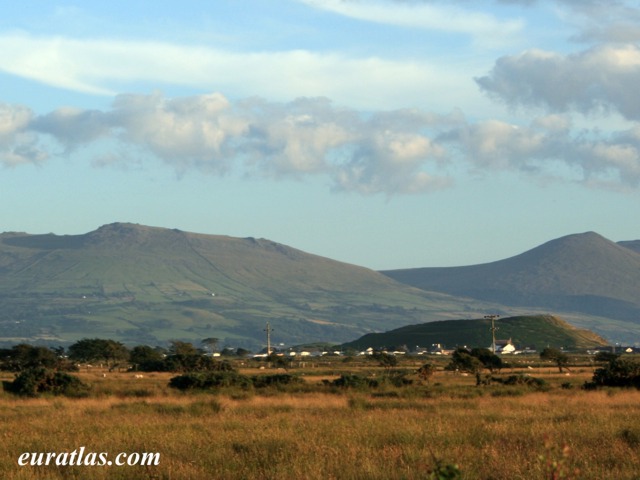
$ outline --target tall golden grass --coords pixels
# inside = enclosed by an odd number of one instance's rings
[[[81,399],[49,398],[23,399],[0,393],[0,416],[2,423],[0,458],[0,479],[341,479],[426,479],[437,464],[457,464],[464,479],[637,479],[640,471],[640,392],[633,390],[583,391],[576,386],[589,377],[588,372],[571,377],[577,388],[560,388],[567,378],[542,372],[552,385],[544,392],[500,385],[476,387],[474,378],[437,374],[432,384],[364,391],[330,389],[311,379],[314,388],[302,393],[274,390],[184,394],[167,388],[168,374],[150,374],[139,380],[124,372],[103,378],[101,374],[81,373],[83,379],[92,383],[93,396]],[[131,466],[18,466],[17,459],[24,452],[69,452],[84,445],[86,451],[107,452],[111,459],[121,452],[160,452],[160,465],[151,467]]]

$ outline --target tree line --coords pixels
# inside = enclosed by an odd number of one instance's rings
[[[91,339],[86,338],[78,341],[67,348],[60,347],[52,348],[23,344],[19,344],[9,348],[0,349],[0,370],[20,372],[30,368],[41,367],[61,371],[78,371],[78,364],[97,364],[112,370],[122,367],[139,371],[175,371],[179,372],[211,370],[215,368],[216,361],[210,356],[204,355],[215,350],[218,340],[214,338],[206,338],[201,341],[201,349],[188,342],[173,340],[167,348],[138,345],[130,349],[120,342],[112,340],[95,338]],[[242,348],[234,349],[224,348],[220,354],[224,357],[243,356],[251,352]]]

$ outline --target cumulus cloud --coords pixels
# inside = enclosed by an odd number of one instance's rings
[[[573,134],[568,117],[553,115],[533,120],[530,126],[518,126],[494,120],[465,125],[448,132],[439,139],[443,142],[448,142],[451,148],[460,149],[465,158],[481,172],[508,170],[578,182],[586,185],[622,190],[637,189],[640,185],[640,132],[637,128],[605,135],[597,131],[582,131]],[[574,177],[559,176],[557,167],[569,167],[579,175]]]
[[[538,50],[530,50],[518,55],[501,57],[487,76],[476,79],[479,86],[491,96],[514,106],[536,106],[545,108],[555,112],[563,112],[574,110],[584,113],[599,112],[618,112],[628,119],[640,120],[640,99],[635,90],[640,82],[640,47],[633,45],[600,45],[578,53],[566,55]]]
[[[159,93],[148,95],[117,95],[111,109],[104,111],[62,108],[37,117],[23,106],[6,107],[6,112],[13,112],[13,120],[2,123],[3,145],[19,143],[17,134],[45,137],[63,146],[65,152],[72,153],[98,142],[105,142],[110,152],[98,154],[93,160],[94,165],[106,166],[131,162],[131,151],[135,151],[160,160],[182,174],[194,170],[215,174],[234,172],[250,176],[303,178],[312,175],[324,175],[332,181],[334,189],[369,194],[394,194],[426,192],[447,184],[448,180],[435,173],[447,152],[429,136],[438,128],[454,125],[463,121],[459,113],[443,116],[411,110],[402,110],[366,115],[354,110],[336,107],[326,98],[301,98],[288,103],[268,102],[257,97],[232,102],[220,93],[188,97],[168,98]]]
[[[319,175],[329,179],[332,190],[370,195],[418,194],[448,187],[454,182],[446,172],[449,166],[485,173],[504,171],[520,172],[525,175],[552,176],[599,187],[633,189],[640,187],[640,127],[604,134],[595,130],[574,132],[570,116],[554,114],[534,119],[529,125],[517,125],[497,120],[470,122],[458,111],[442,115],[411,109],[367,114],[335,106],[326,98],[301,98],[288,103],[274,103],[256,97],[233,102],[218,93],[188,97],[167,98],[161,92],[148,95],[119,95],[110,109],[103,111],[62,108],[43,115],[36,115],[25,106],[0,104],[0,161],[7,166],[42,162],[50,156],[48,150],[60,145],[70,154],[102,142],[98,148],[87,148],[95,166],[140,166],[140,157],[159,160],[180,174],[200,172],[216,175],[232,173],[249,176],[302,179]],[[566,177],[567,167],[578,173],[578,177]]]
[[[49,155],[38,146],[38,137],[29,131],[29,124],[34,119],[34,114],[29,108],[18,105],[11,105],[0,103],[0,163],[6,166],[16,166],[22,164],[35,164],[40,163],[46,160]]]

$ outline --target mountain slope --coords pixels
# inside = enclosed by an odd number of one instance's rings
[[[496,262],[465,267],[441,268],[424,268],[386,271],[382,273],[396,280],[418,288],[508,305],[544,308],[548,311],[575,312],[640,324],[640,254],[627,246],[614,243],[595,233],[589,232],[583,234],[571,235],[551,241],[517,256]]]
[[[622,246],[628,249],[632,250],[637,253],[640,253],[640,240],[637,240],[633,241],[624,241],[618,242],[618,245]]]
[[[313,255],[268,240],[208,235],[130,224],[115,223],[85,234],[68,236],[3,233],[0,238],[0,342],[40,339],[63,342],[89,336],[118,339],[130,343],[157,343],[172,339],[195,341],[208,337],[220,338],[222,344],[254,348],[263,342],[265,322],[272,322],[274,341],[289,343],[313,341],[345,341],[369,331],[379,331],[410,323],[457,317],[493,310],[495,306],[412,288],[371,270]]]
[[[477,347],[488,348],[491,344],[491,320],[483,319],[440,321],[403,327],[383,333],[368,334],[342,346],[346,348],[365,349],[369,347],[378,348],[405,345],[412,349],[416,346],[428,347],[434,344],[441,344],[448,348],[465,345],[470,348]],[[547,347],[586,348],[607,345],[607,341],[590,331],[577,329],[561,319],[550,315],[540,315],[536,316],[522,316],[498,319],[496,323],[498,338],[511,339],[518,348],[531,347],[541,349]]]

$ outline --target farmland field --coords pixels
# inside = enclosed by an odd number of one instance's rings
[[[544,388],[495,383],[476,387],[476,378],[438,370],[427,384],[410,373],[411,384],[398,386],[382,383],[378,387],[342,388],[330,383],[349,371],[370,378],[383,378],[389,371],[373,363],[360,365],[337,361],[320,364],[302,364],[288,371],[305,379],[301,384],[263,388],[231,388],[202,392],[183,392],[167,387],[172,373],[114,373],[84,367],[77,375],[93,387],[86,398],[43,397],[23,398],[0,392],[0,416],[3,422],[0,477],[4,479],[356,479],[421,479],[449,469],[465,479],[636,479],[640,470],[640,392],[636,390],[610,389],[587,391],[579,387],[592,376],[592,366],[574,367],[568,376],[544,365],[503,370],[496,378],[525,374],[544,380]],[[25,452],[71,452],[82,447],[85,452],[106,452],[111,460],[121,452],[132,453],[159,452],[159,465],[142,466],[18,465],[18,458]],[[245,368],[240,371],[248,375],[266,375],[276,373],[271,369]],[[415,362],[398,365],[405,373],[415,371]],[[14,378],[11,373],[2,374],[5,381]]]

